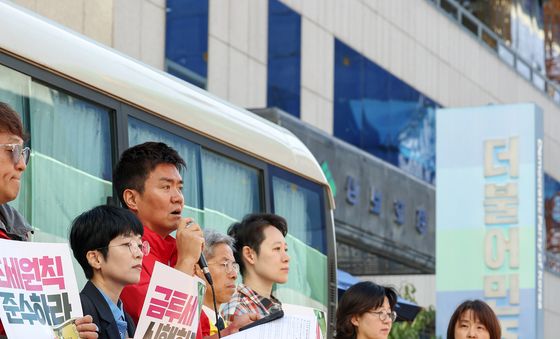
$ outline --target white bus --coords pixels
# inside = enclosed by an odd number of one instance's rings
[[[189,168],[183,173],[185,202],[184,215],[194,217],[202,226],[224,232],[231,223],[252,212],[274,212],[288,219],[289,231],[288,240],[291,258],[288,284],[277,286],[277,294],[283,302],[317,307],[328,311],[328,319],[332,330],[336,297],[336,259],[333,214],[334,202],[331,191],[319,165],[305,145],[288,131],[193,86],[52,23],[12,4],[0,1],[0,101],[6,102],[20,113],[30,137],[31,157],[19,197],[13,204],[30,222],[35,230],[34,241],[66,242],[71,219],[96,205],[117,202],[112,186],[112,170],[120,153],[130,146],[150,140],[163,141],[177,150],[187,162]]]

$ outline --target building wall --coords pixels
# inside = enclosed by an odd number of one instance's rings
[[[266,107],[267,51],[267,35],[268,1],[232,0],[209,0],[208,80],[208,90],[213,93],[237,105],[244,107]]]
[[[554,156],[560,152],[560,138],[553,132],[560,127],[560,107],[533,86],[497,57],[495,53],[477,41],[467,32],[425,0],[395,0],[391,1],[375,0],[319,1],[281,0],[302,15],[302,119],[315,125],[332,134],[332,126],[314,122],[318,120],[332,122],[332,80],[323,75],[323,86],[311,85],[320,79],[319,73],[333,73],[333,48],[322,40],[334,41],[329,37],[334,36],[361,53],[410,85],[442,105],[449,107],[475,106],[497,103],[535,102],[545,111],[545,171],[560,180],[560,157]],[[307,45],[310,41],[316,41],[310,45],[322,46],[319,53]],[[311,63],[315,63],[313,69],[304,69]],[[326,104],[327,109],[312,109]]]

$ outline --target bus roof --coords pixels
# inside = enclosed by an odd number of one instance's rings
[[[0,34],[0,49],[17,58],[21,59],[100,92],[149,112],[174,123],[290,171],[323,185],[330,191],[326,178],[314,157],[304,144],[289,131],[192,85],[140,62],[110,48],[70,31],[66,28],[19,7],[0,0],[0,31],[6,34]],[[331,193],[329,198],[332,208],[335,204]]]

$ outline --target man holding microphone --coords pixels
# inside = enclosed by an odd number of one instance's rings
[[[150,243],[150,253],[143,258],[141,276],[138,284],[125,287],[120,296],[126,310],[137,324],[156,260],[192,276],[195,271],[195,266],[199,260],[204,242],[203,234],[199,225],[189,218],[183,218],[181,214],[184,204],[184,199],[182,191],[183,183],[180,170],[186,167],[185,162],[175,150],[161,142],[147,142],[128,149],[123,153],[115,169],[113,183],[122,204],[136,214],[144,227],[143,240]],[[251,320],[250,316],[238,320],[239,326],[235,326],[221,335],[227,335]],[[199,321],[199,328],[197,332],[197,339],[203,337]],[[176,230],[176,239],[169,235]],[[254,314],[252,320],[257,319]]]

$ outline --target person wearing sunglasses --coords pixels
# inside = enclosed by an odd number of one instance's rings
[[[30,149],[24,146],[24,142],[26,138],[21,120],[17,112],[4,102],[0,102],[0,239],[20,241],[29,241],[32,228],[22,215],[15,209],[7,204],[7,203],[16,199],[19,192],[23,174],[27,166],[30,155]],[[96,325],[92,323],[92,317],[88,315],[76,319],[75,324],[81,338],[86,338],[93,339],[98,337],[96,330]],[[6,332],[0,320],[0,339],[6,338]]]
[[[16,199],[20,188],[22,177],[27,165],[30,153],[29,148],[23,146],[25,138],[21,121],[17,113],[10,108],[7,104],[0,102],[0,238],[5,239],[24,241],[28,240],[32,229],[25,219],[13,208],[6,203]]]
[[[388,338],[393,323],[397,316],[394,310],[397,300],[397,293],[393,288],[381,286],[369,281],[364,281],[351,286],[343,295],[338,305],[336,316],[336,339],[384,339]]]
[[[88,281],[81,292],[80,297],[84,313],[93,316],[93,321],[99,328],[99,338],[116,339],[133,338],[135,327],[133,320],[123,309],[123,305],[120,299],[120,294],[125,286],[138,283],[142,269],[142,260],[150,251],[149,242],[142,242],[143,227],[136,215],[128,210],[113,206],[98,206],[89,211],[83,213],[74,220],[70,232],[70,243],[74,256],[82,268]]]

